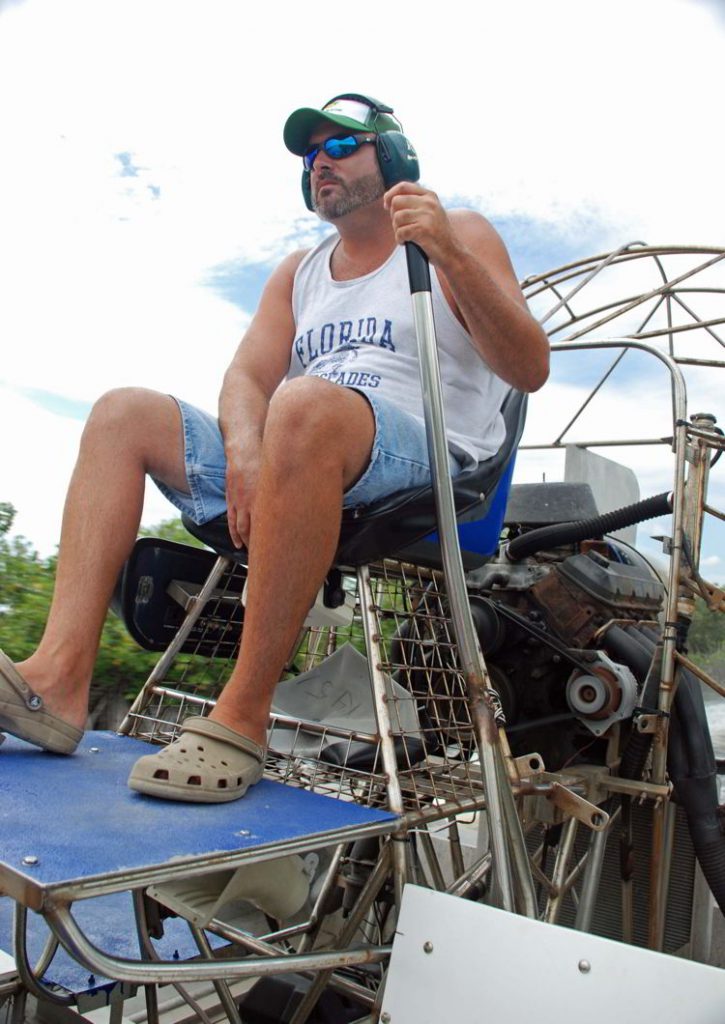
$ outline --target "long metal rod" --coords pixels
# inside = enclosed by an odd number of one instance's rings
[[[182,647],[193,627],[201,615],[219,580],[226,568],[231,564],[231,560],[223,556],[219,556],[199,593],[193,600],[192,606],[169,646],[156,664],[118,729],[118,734],[127,735],[131,730],[133,721],[149,701],[155,684],[164,678],[170,666]]]
[[[401,821],[394,819],[358,826],[337,828],[328,832],[307,834],[294,839],[274,841],[249,851],[212,852],[186,860],[172,861],[74,880],[70,880],[44,886],[39,885],[30,890],[26,879],[22,880],[33,898],[32,902],[26,893],[16,896],[14,892],[7,894],[23,899],[31,909],[44,909],[46,904],[69,902],[117,892],[204,874],[208,871],[235,868],[248,863],[255,863],[278,858],[289,853],[303,854],[327,846],[391,833],[402,827]],[[1,879],[7,889],[13,884],[14,878],[8,874]]]
[[[513,794],[511,799],[504,802],[504,813],[509,836],[517,837],[517,841],[511,843],[510,851],[514,870],[514,892],[516,908],[521,915],[533,918],[538,917],[538,908],[535,886],[519,813]],[[507,773],[503,757],[498,763],[499,781],[502,790],[511,793],[510,778]],[[513,764],[506,739],[507,764]]]
[[[609,339],[595,342],[567,342],[551,347],[554,351],[621,347],[622,343],[649,353],[663,363],[670,372],[675,463],[673,472],[672,537],[663,640],[662,669],[658,700],[659,719],[653,747],[652,777],[656,784],[665,784],[668,737],[667,725],[674,692],[674,676],[676,665],[677,620],[685,509],[685,471],[687,451],[687,391],[682,371],[673,358],[646,343],[632,339]],[[657,803],[653,811],[652,832],[652,848],[650,864],[650,899],[649,940],[652,948],[657,948],[663,933],[663,901],[664,879],[662,875],[666,839],[664,809],[662,803]]]
[[[182,962],[176,961],[140,962],[112,956],[97,948],[80,929],[66,904],[47,906],[45,913],[46,919],[69,954],[89,971],[123,982],[134,984],[172,984],[176,982],[211,981],[222,978],[231,981],[305,970],[326,971],[349,966],[376,963],[386,959],[390,953],[390,947],[379,946],[341,951],[283,955],[274,957]]]
[[[375,603],[370,578],[369,566],[363,565],[357,570],[359,598],[376,718],[380,740],[381,755],[386,779],[389,811],[402,816],[403,804],[392,728],[388,705],[388,697],[385,675],[380,667],[385,660],[374,618]],[[397,905],[400,906],[403,888],[407,879],[407,859],[404,833],[399,833],[393,845],[393,865]]]
[[[626,303],[615,312],[596,321],[570,336],[572,340],[579,338],[582,334],[596,330],[608,322],[620,316],[639,305],[651,299],[687,279],[715,264],[725,258],[725,253],[720,252],[712,259],[666,282],[661,286],[637,297],[630,302]]]
[[[317,935],[323,919],[323,914],[331,893],[337,882],[340,865],[345,848],[345,844],[339,844],[335,850],[311,912],[309,922],[309,929],[300,941],[298,948],[299,953],[307,952],[312,946],[314,939]]]
[[[596,385],[591,391],[556,439],[555,444],[560,444],[563,438],[599,392],[603,386],[626,355],[628,350],[624,347],[614,360]],[[650,311],[641,324],[633,333],[641,338],[643,329],[652,318],[665,300],[661,297]],[[670,318],[669,307],[668,305],[668,318]]]
[[[424,826],[416,836],[420,842],[425,858],[426,863],[433,887],[437,891],[444,892],[446,889],[446,884],[441,869],[437,854],[429,830]]]
[[[497,762],[502,758],[498,729],[492,708],[492,689],[472,619],[458,540],[455,508],[451,483],[431,293],[419,290],[412,295],[413,311],[419,350],[419,359],[425,419],[445,578],[455,636],[470,697],[472,719],[479,747],[496,881],[503,909],[515,911],[515,900],[508,843],[523,842],[523,835],[507,835],[504,801],[514,801],[509,786],[499,788]]]
[[[338,948],[343,951],[353,940],[357,931],[384,883],[390,868],[390,860],[387,849],[384,849],[375,867],[368,878],[362,890],[339,938]],[[330,978],[332,970],[323,970],[315,980],[296,1009],[289,1024],[305,1024],[320,995]]]
[[[549,923],[556,923],[564,893],[564,885],[567,875],[567,868],[573,851],[578,825],[578,820],[572,816],[564,826],[561,840],[560,840],[551,881],[554,889],[554,894],[548,897],[543,919]]]
[[[19,976],[24,988],[38,999],[62,1006],[71,1006],[75,1001],[75,996],[68,994],[64,995],[59,992],[44,985],[30,963],[27,946],[27,908],[16,901],[14,905],[14,955]],[[57,949],[57,939],[55,945]]]
[[[599,274],[609,265],[616,261],[620,255],[636,245],[643,245],[643,242],[633,241],[610,253],[597,264],[587,276],[586,276],[543,316],[540,322],[542,325],[548,320],[563,306],[568,306],[568,304],[575,294],[583,288],[591,279]]]
[[[623,348],[621,352],[615,358],[598,382],[590,392],[574,414],[561,431],[554,442],[555,445],[560,445],[564,436],[565,436],[573,425],[579,418],[587,407],[594,399],[616,368],[627,354],[627,349]]]
[[[677,662],[684,668],[692,673],[721,697],[725,697],[725,687],[720,684],[706,672],[685,656],[677,651],[676,658]]]
[[[214,988],[230,1024],[243,1024],[235,999],[226,980],[219,978],[213,981]],[[214,954],[211,946],[203,930],[187,921],[191,932],[202,956],[209,960],[214,959]]]
[[[589,932],[597,898],[607,842],[613,826],[620,813],[619,807],[610,817],[606,828],[591,834],[589,852],[577,908],[575,923],[574,927],[578,930]]]
[[[262,956],[279,956],[279,949],[266,939],[257,938],[245,933],[223,921],[215,918],[207,926],[207,930],[212,932],[231,942]],[[374,998],[370,991],[344,977],[333,974],[329,979],[330,987],[347,994],[367,1005],[372,1005]],[[316,976],[313,972],[300,971],[301,976],[314,980]],[[304,952],[299,946],[297,952]]]
[[[132,892],[132,898],[136,928],[140,954],[157,959],[150,934],[145,898],[143,891],[137,889]],[[159,1024],[159,1015],[158,994],[156,986],[147,984],[144,988],[144,993],[146,1009],[146,1024]],[[184,998],[186,994],[181,990],[179,994]]]
[[[480,859],[470,866],[465,875],[455,880],[445,891],[452,895],[464,898],[480,883],[487,878],[491,871],[492,863],[492,857],[490,851],[487,851]]]

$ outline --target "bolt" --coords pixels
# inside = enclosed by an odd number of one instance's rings
[[[251,830],[247,829],[240,829],[236,834],[243,837],[246,837],[251,835]]]
[[[21,862],[25,865],[32,866],[38,865],[39,861],[38,857],[34,855],[26,855]]]
[[[583,959],[579,961],[578,968],[581,973],[585,974],[591,972],[591,963],[587,960]]]
[[[91,747],[90,749],[90,753],[99,753],[99,748],[97,747]]]
[[[432,953],[434,948],[432,942],[426,941],[423,946],[423,949],[426,954]]]
[[[27,704],[28,708],[33,711],[39,710],[43,706],[43,702],[41,697],[37,695],[33,695],[28,699]]]
[[[381,1016],[381,1024],[390,1024],[391,1019],[391,1015],[387,1012],[384,1012]]]

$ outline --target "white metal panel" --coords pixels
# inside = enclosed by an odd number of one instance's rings
[[[564,478],[566,482],[586,483],[590,485],[600,514],[624,507],[638,501],[640,497],[639,483],[635,474],[630,468],[586,449],[573,445],[566,445]],[[636,544],[637,526],[633,525],[613,532],[613,536],[632,544]]]
[[[442,1021],[470,1024],[497,1021],[513,1024],[560,1024],[564,1021],[585,1020],[590,1024],[609,1024],[613,1021],[656,1021],[661,1024],[722,1024],[725,1019],[725,971],[526,918],[414,886],[406,886],[394,942],[381,1019],[392,1024],[438,1024]]]

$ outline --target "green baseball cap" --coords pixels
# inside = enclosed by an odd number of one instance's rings
[[[303,155],[308,146],[310,136],[316,129],[327,124],[356,132],[369,132],[402,131],[402,125],[393,115],[392,108],[370,97],[359,94],[342,94],[327,102],[321,109],[301,108],[294,111],[286,121],[283,134],[286,147],[296,155]]]

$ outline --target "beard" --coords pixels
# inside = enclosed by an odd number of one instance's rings
[[[313,209],[322,220],[332,222],[364,206],[376,201],[384,195],[385,188],[381,173],[378,170],[347,185],[331,174],[322,179],[317,186],[318,191],[327,181],[334,181],[337,186],[337,192],[320,198],[317,196],[313,197]]]

